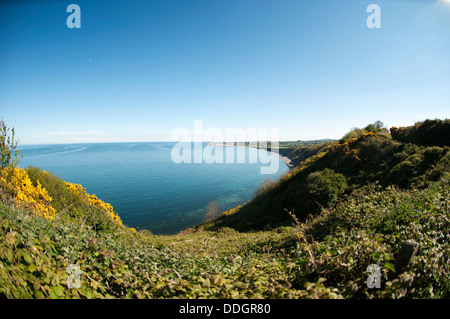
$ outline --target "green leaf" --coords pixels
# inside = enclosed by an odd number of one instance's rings
[[[62,286],[58,285],[53,287],[52,288],[49,293],[52,299],[58,299],[64,296],[64,288]]]
[[[29,264],[33,263],[32,262],[32,258],[28,252],[27,251],[23,251],[22,254],[23,257],[25,261]]]
[[[50,290],[49,294],[52,299],[59,299],[59,298],[56,291],[53,289],[51,290]]]
[[[35,297],[38,299],[43,299],[45,298],[44,294],[40,291],[36,291],[35,293]]]
[[[393,272],[395,272],[395,267],[393,263],[389,262],[385,262],[384,267],[388,269]]]
[[[39,291],[40,287],[40,283],[36,281],[36,282],[33,283],[33,287],[35,291]]]
[[[14,260],[13,253],[10,249],[6,249],[4,252],[5,255],[8,261],[8,262],[12,262]]]
[[[93,299],[95,296],[92,292],[91,290],[87,289],[86,288],[85,295],[87,299]]]
[[[35,271],[36,270],[36,266],[32,263],[30,263],[30,264],[27,268],[27,270],[31,273]]]

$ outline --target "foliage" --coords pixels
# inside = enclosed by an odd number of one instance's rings
[[[113,220],[120,225],[122,225],[122,222],[119,216],[114,212],[113,208],[110,204],[103,201],[97,198],[96,194],[89,195],[86,191],[81,185],[77,184],[70,183],[66,183],[66,187],[67,186],[71,192],[77,196],[79,201],[86,202],[93,206],[100,208],[103,211]]]
[[[369,133],[374,133],[387,132],[387,130],[384,126],[383,122],[379,121],[377,121],[372,124],[368,124],[367,126],[362,129],[356,127],[352,129],[342,137],[339,143],[343,143],[348,141],[351,139],[356,139],[360,137],[361,135]]]
[[[280,142],[280,147],[278,151],[280,155],[288,158],[291,160],[290,165],[293,166],[298,166],[302,162],[313,156],[319,154],[325,150],[325,149],[336,141],[330,140],[315,140],[313,141],[307,141],[285,142]]]
[[[10,200],[18,207],[22,208],[36,214],[44,216],[53,220],[57,215],[61,218],[67,218],[80,224],[92,226],[99,231],[106,230],[111,231],[122,225],[120,218],[113,210],[111,205],[100,200],[94,195],[88,194],[84,188],[80,185],[68,183],[49,172],[43,171],[36,167],[29,167],[26,169],[15,167],[2,169],[1,187],[5,200]],[[4,176],[11,175],[9,180]],[[14,173],[8,174],[10,170]]]
[[[331,208],[323,208],[319,214],[303,223],[298,221],[292,226],[263,231],[242,233],[229,228],[209,231],[199,227],[183,234],[164,236],[151,235],[145,232],[134,232],[126,228],[119,232],[98,232],[91,226],[80,228],[78,224],[57,216],[53,220],[7,205],[1,205],[0,213],[0,296],[11,298],[400,298],[448,298],[450,290],[450,271],[448,263],[448,235],[450,231],[450,200],[449,175],[425,189],[402,190],[393,186],[385,189],[376,184],[371,184],[350,194]],[[420,244],[419,253],[397,277],[392,274],[394,260],[402,242],[411,238]],[[382,289],[369,289],[366,284],[368,274],[366,270],[371,263],[381,266]],[[69,288],[66,283],[70,275],[66,268],[71,264],[77,265],[81,271],[81,288]]]
[[[392,137],[396,140],[405,143],[411,143],[429,146],[450,146],[450,119],[440,120],[441,119],[429,120],[429,119],[422,122],[417,122],[414,126],[404,127],[396,128],[398,127],[392,127],[390,130]]]
[[[209,202],[208,207],[208,209],[205,215],[205,218],[207,222],[214,220],[219,214],[219,204],[216,202]]]
[[[47,218],[53,219],[55,214],[55,210],[51,205],[52,197],[48,195],[48,193],[46,189],[42,187],[41,183],[37,181],[36,185],[33,185],[26,170],[18,167],[6,167],[1,169],[0,174],[0,185],[4,196],[11,198],[16,207],[20,207],[32,211],[37,214],[44,216]]]
[[[237,213],[240,209],[243,206],[239,205],[237,207],[229,209],[228,211],[225,211],[220,214],[223,216],[225,216]]]
[[[372,184],[358,190],[330,210],[325,210],[301,229],[312,250],[312,254],[316,256],[314,265],[307,265],[318,275],[324,277],[331,286],[337,287],[344,297],[397,298],[448,298],[450,291],[450,268],[448,262],[448,236],[450,229],[450,201],[449,174],[441,181],[423,190],[414,189],[404,190],[391,186],[385,189],[377,184]],[[413,240],[419,243],[419,253],[397,277],[394,273],[394,261],[403,241]],[[362,283],[367,279],[366,267],[371,264],[378,264],[382,271],[383,289],[370,289]]]
[[[0,122],[0,153],[1,157],[0,164],[0,168],[4,168],[8,166],[14,167],[18,163],[20,159],[18,156],[18,150],[16,150],[18,142],[18,140],[15,140],[15,132],[14,128],[11,129],[7,127],[3,119]],[[11,157],[14,151],[14,159]]]
[[[267,177],[267,178],[263,180],[261,184],[255,191],[255,197],[263,196],[266,194],[275,186],[276,182],[269,177]]]
[[[308,190],[313,200],[314,200],[321,206],[329,207],[336,202],[339,196],[344,193],[344,192],[347,187],[346,179],[344,175],[337,173],[327,168],[326,169],[309,174],[307,178]]]
[[[210,229],[214,229],[222,227],[231,227],[240,231],[257,230],[284,225],[289,225],[290,217],[284,210],[292,211],[302,222],[311,214],[317,214],[319,210],[316,201],[309,190],[313,183],[308,183],[308,176],[314,172],[329,169],[346,177],[347,193],[371,183],[378,182],[384,187],[395,185],[405,189],[416,187],[422,188],[427,187],[430,182],[439,180],[450,168],[450,146],[427,146],[398,142],[380,131],[379,133],[369,132],[363,133],[356,137],[338,141],[329,145],[321,152],[304,160],[299,166],[292,169],[283,178],[264,188],[264,196],[257,196],[252,200],[241,207],[238,214],[224,215],[217,219]]]

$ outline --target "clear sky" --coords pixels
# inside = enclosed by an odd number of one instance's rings
[[[0,1],[0,115],[9,127],[14,127],[21,144],[129,141],[169,141],[174,130],[181,127],[193,130],[194,120],[201,120],[204,128],[214,127],[225,132],[225,128],[278,128],[281,140],[340,138],[353,127],[363,127],[379,119],[387,126],[405,126],[429,118],[450,118],[450,0],[440,0],[150,0],[28,1]],[[81,28],[67,28],[66,21],[70,14],[65,11],[70,3],[78,4],[81,9]],[[373,2],[381,8],[381,28],[368,28],[366,21],[370,14],[365,10]]]

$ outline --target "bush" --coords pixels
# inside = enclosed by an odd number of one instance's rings
[[[326,168],[326,169],[312,173],[308,175],[307,180],[309,193],[318,204],[325,207],[329,207],[337,201],[339,195],[343,194],[347,186],[346,179],[344,175],[337,173],[330,169]]]
[[[276,185],[276,182],[272,180],[272,179],[268,177],[269,178],[264,179],[261,184],[255,191],[255,198],[258,197],[265,195]]]
[[[392,127],[390,130],[392,138],[395,140],[406,143],[412,143],[422,145],[430,146],[434,145],[439,146],[450,146],[450,119],[442,120],[438,119],[430,120],[429,119],[422,122],[418,122],[413,126],[397,128],[398,127]]]
[[[2,119],[0,122],[0,156],[1,154],[0,168],[4,168],[10,165],[13,166],[17,165],[18,161],[20,160],[18,157],[18,150],[14,150],[17,148],[18,140],[15,140],[15,132],[14,128],[9,129]],[[14,151],[15,160],[12,160],[12,155]]]
[[[64,181],[50,172],[44,171],[36,167],[30,166],[26,170],[33,185],[40,184],[48,193],[52,199],[51,204],[56,210],[59,217],[69,219],[85,226],[90,226],[99,231],[112,230],[123,223],[114,211],[111,205],[102,201],[95,196],[88,194],[84,188],[80,185],[68,183]]]
[[[365,128],[361,129],[356,127],[352,128],[349,132],[344,135],[339,142],[339,143],[343,143],[348,141],[352,139],[358,138],[364,134],[372,132],[373,133],[377,133],[386,131],[387,133],[387,130],[384,126],[383,122],[379,121],[377,121],[372,124],[367,125]]]
[[[29,177],[33,184],[33,185],[37,185],[38,180],[47,191],[52,198],[52,205],[58,212],[65,211],[70,207],[76,207],[81,208],[82,203],[78,203],[77,196],[72,193],[66,186],[64,181],[50,172],[43,171],[37,167],[29,166],[27,170]]]
[[[391,167],[383,179],[386,183],[397,185],[403,188],[406,188],[413,185],[420,187],[426,186],[431,181],[437,181],[448,170],[450,149],[449,147],[445,147],[431,146],[433,147],[420,146],[412,144],[406,144],[408,147],[396,154],[396,155],[392,162]]]
[[[209,202],[208,207],[208,209],[205,215],[206,222],[209,222],[213,220],[218,217],[219,213],[220,213],[219,208],[219,204],[216,202]]]

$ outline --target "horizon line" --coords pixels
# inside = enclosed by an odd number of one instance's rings
[[[21,146],[28,146],[61,145],[66,145],[87,144],[115,144],[138,143],[244,143],[267,142],[275,142],[271,140],[256,140],[248,141],[250,140],[242,141],[203,141],[205,140],[199,141],[192,140],[190,141],[113,141],[107,142],[101,141],[103,142],[65,142],[43,143],[17,143],[17,149]],[[274,141],[279,143],[284,142],[301,142],[324,141],[335,141],[340,139],[324,138],[319,139],[297,140],[286,140]]]

